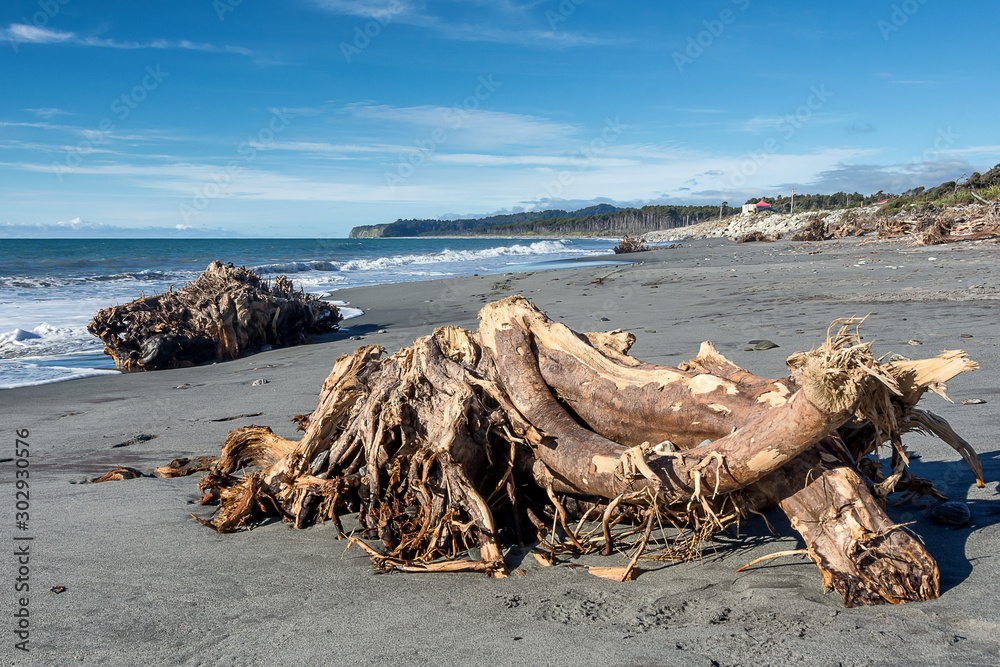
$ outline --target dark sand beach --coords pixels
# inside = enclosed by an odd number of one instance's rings
[[[0,391],[4,506],[13,506],[15,431],[30,431],[30,530],[15,531],[13,509],[8,510],[8,535],[30,535],[30,653],[14,651],[9,592],[4,647],[12,664],[187,665],[594,665],[1000,665],[1000,446],[995,436],[1000,392],[1000,269],[996,244],[911,247],[904,241],[866,243],[853,239],[809,244],[743,244],[711,239],[686,243],[683,248],[629,255],[634,264],[476,277],[344,290],[334,295],[367,312],[328,341],[198,368],[95,378]],[[391,353],[445,323],[475,328],[478,309],[485,303],[519,292],[577,332],[624,328],[637,336],[633,357],[673,366],[696,355],[701,341],[710,339],[729,359],[759,375],[781,377],[787,355],[821,344],[833,318],[871,314],[862,331],[880,354],[931,357],[946,349],[965,349],[982,369],[956,378],[948,388],[955,405],[929,394],[923,406],[944,416],[980,452],[987,484],[980,490],[956,452],[932,438],[907,434],[905,444],[922,455],[911,469],[972,510],[972,524],[960,529],[931,523],[929,500],[888,507],[891,518],[910,525],[940,563],[943,595],[932,602],[847,609],[837,595],[824,593],[817,568],[802,555],[771,560],[736,575],[733,570],[760,556],[800,546],[780,510],[767,515],[776,535],[758,518],[720,536],[698,563],[648,563],[636,581],[617,584],[565,566],[540,568],[528,551],[510,551],[508,561],[526,574],[496,581],[477,574],[378,575],[364,552],[339,540],[331,523],[299,531],[277,521],[239,534],[219,535],[190,518],[211,511],[198,505],[197,477],[82,484],[122,463],[148,472],[178,456],[217,455],[229,429],[251,424],[268,425],[283,437],[296,437],[292,416],[310,412],[336,358],[363,343],[381,344]],[[765,351],[744,351],[753,339],[769,339],[779,346]],[[621,556],[581,560],[622,566]],[[14,557],[6,557],[5,572],[16,577]]]

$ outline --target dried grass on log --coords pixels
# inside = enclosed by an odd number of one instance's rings
[[[311,336],[336,330],[342,317],[334,305],[295,289],[291,281],[282,275],[270,283],[248,269],[214,261],[197,280],[181,289],[139,299],[123,305],[100,310],[88,326],[88,331],[105,342],[105,353],[114,359],[117,367],[126,370],[153,370],[190,366],[212,360],[235,359],[258,351],[265,346],[284,347],[308,343]]]
[[[478,333],[446,326],[386,359],[380,346],[366,346],[338,359],[310,416],[298,418],[305,432],[298,442],[281,438],[263,426],[231,431],[215,471],[201,482],[205,502],[220,502],[211,520],[198,520],[220,532],[239,531],[270,515],[303,527],[356,511],[366,539],[381,539],[381,547],[363,546],[379,569],[413,572],[473,570],[504,577],[503,546],[537,540],[550,553],[611,551],[633,535],[629,566],[599,575],[625,580],[635,576],[640,557],[674,560],[697,558],[701,543],[729,524],[780,504],[803,539],[827,586],[838,591],[848,605],[930,599],[939,594],[939,574],[933,558],[913,536],[889,520],[863,480],[856,461],[886,443],[894,447],[892,475],[880,481],[880,495],[892,492],[906,477],[906,455],[898,438],[908,429],[944,434],[982,478],[976,455],[941,419],[914,407],[925,390],[943,392],[943,381],[976,366],[960,351],[917,362],[879,363],[857,333],[860,320],[842,321],[819,349],[789,357],[790,376],[774,380],[757,377],[731,363],[706,342],[696,358],[676,368],[643,363],[626,354],[635,338],[620,331],[580,335],[549,319],[520,296],[485,306]],[[240,478],[236,469],[252,468]]]

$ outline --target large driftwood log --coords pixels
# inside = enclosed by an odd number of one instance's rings
[[[88,326],[88,331],[105,342],[105,353],[114,359],[117,367],[126,370],[155,370],[196,365],[207,361],[235,359],[261,350],[264,346],[283,347],[309,343],[311,335],[333,332],[342,318],[336,306],[295,289],[291,282],[282,275],[271,284],[243,266],[238,268],[214,261],[197,280],[181,289],[141,298],[123,305],[100,310]]]
[[[671,524],[682,532],[651,557],[674,558],[694,555],[696,544],[731,522],[780,504],[830,587],[838,591],[847,604],[896,603],[938,596],[937,564],[918,541],[886,517],[878,501],[893,490],[927,489],[907,474],[900,434],[910,428],[938,434],[959,450],[982,481],[975,452],[941,419],[914,407],[926,389],[943,393],[943,382],[975,365],[960,351],[917,362],[879,364],[848,321],[818,349],[789,357],[789,377],[762,379],[730,363],[707,342],[697,357],[678,368],[641,363],[626,354],[634,338],[620,332],[580,335],[549,319],[520,296],[484,307],[478,334],[448,326],[385,359],[381,346],[366,346],[337,360],[312,414],[296,418],[305,434],[297,443],[255,426],[231,431],[217,469],[202,482],[206,502],[219,501],[219,510],[205,524],[223,532],[243,528],[270,514],[302,527],[356,510],[367,538],[381,538],[381,552],[361,543],[379,567],[409,571],[481,570],[499,577],[507,571],[502,546],[533,539],[525,528],[531,524],[551,548],[610,551],[625,525],[638,523],[643,534],[629,565],[614,575],[627,580],[650,539],[653,524]],[[866,483],[856,462],[886,442],[894,447],[892,473]],[[582,532],[587,519],[598,522],[597,532]],[[569,527],[570,514],[582,519],[575,530]],[[234,471],[260,466],[239,478]]]

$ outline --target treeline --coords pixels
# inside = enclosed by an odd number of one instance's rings
[[[1000,200],[1000,163],[985,173],[975,172],[963,181],[947,181],[935,187],[930,188],[918,187],[905,192],[882,207],[883,213],[890,214],[909,206],[932,209],[938,207],[972,204],[978,201],[972,196],[973,192],[986,200]]]
[[[832,194],[794,194],[795,211],[805,211],[827,209],[837,209],[858,206],[866,206],[874,204],[893,196],[882,191],[871,195],[863,195],[857,192],[851,193],[839,192]],[[762,199],[770,204],[776,211],[786,213],[791,210],[792,196],[784,197],[763,197]],[[753,198],[745,202],[749,204],[756,204],[761,199]]]
[[[415,219],[408,220],[400,219],[390,224],[355,227],[350,234],[350,238],[439,236],[444,235],[464,235],[478,229],[520,224],[543,219],[569,219],[611,214],[622,209],[606,204],[601,204],[571,212],[556,210],[523,212],[472,219],[444,220],[428,219],[421,220]]]
[[[832,194],[796,194],[794,198],[795,210],[801,211],[842,208],[873,205],[888,199],[881,210],[888,211],[897,210],[908,205],[930,204],[949,205],[971,203],[975,200],[970,193],[974,192],[987,199],[995,199],[1000,193],[1000,164],[985,173],[975,172],[966,179],[957,181],[951,180],[931,188],[917,187],[899,194],[889,193],[882,191],[869,195],[862,195],[858,192],[850,193],[840,192]],[[762,197],[778,212],[789,212],[792,196],[784,197]],[[745,203],[756,204],[761,199],[753,198]]]
[[[620,236],[677,228],[711,219],[735,214],[740,211],[723,203],[723,206],[648,206],[637,209],[623,209],[608,213],[570,218],[558,217],[540,219],[518,223],[475,228],[468,231],[469,235],[597,235]]]

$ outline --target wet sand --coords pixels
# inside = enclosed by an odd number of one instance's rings
[[[991,244],[919,248],[899,242],[859,245],[857,240],[742,245],[705,239],[676,248],[629,255],[634,265],[578,268],[343,290],[334,296],[367,311],[326,342],[199,368],[94,378],[0,392],[1,459],[14,457],[15,430],[30,430],[30,529],[18,532],[10,509],[8,534],[33,537],[30,548],[30,654],[14,650],[11,594],[5,604],[4,650],[14,664],[213,665],[341,664],[346,665],[790,665],[994,665],[1000,663],[1000,447],[995,436],[1000,398],[1000,248]],[[735,575],[733,570],[760,556],[801,546],[780,510],[767,515],[775,536],[759,518],[721,535],[700,563],[652,565],[633,583],[613,583],[565,566],[540,568],[526,550],[506,555],[526,575],[491,581],[477,574],[377,575],[360,549],[347,550],[330,524],[298,531],[277,521],[239,534],[218,535],[190,518],[211,511],[198,505],[197,476],[177,479],[144,478],[96,485],[83,483],[121,463],[148,471],[179,456],[217,455],[229,429],[251,424],[269,425],[282,437],[296,438],[291,416],[310,412],[336,358],[362,344],[379,343],[392,352],[446,323],[474,328],[481,305],[517,292],[578,332],[624,328],[639,337],[631,354],[646,361],[674,365],[696,355],[700,341],[711,340],[729,359],[759,375],[782,377],[786,356],[821,343],[833,318],[872,313],[863,330],[877,353],[927,357],[946,349],[965,349],[982,367],[951,382],[952,405],[930,394],[921,405],[945,417],[978,449],[988,486],[980,490],[954,450],[930,438],[907,434],[905,444],[923,455],[911,467],[916,476],[929,478],[952,500],[968,501],[974,519],[968,528],[941,527],[930,522],[930,502],[920,501],[888,509],[891,518],[911,525],[938,560],[942,575],[942,598],[927,603],[846,609],[837,595],[823,592],[818,569],[803,556],[775,559]],[[14,462],[4,459],[0,469],[5,507],[13,506]],[[745,351],[753,339],[769,339],[779,346],[767,351]],[[623,566],[620,556],[585,560]],[[6,557],[5,572],[15,578],[14,557]],[[987,404],[961,405],[972,397]]]

